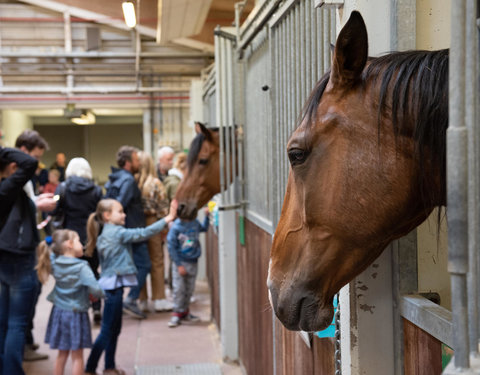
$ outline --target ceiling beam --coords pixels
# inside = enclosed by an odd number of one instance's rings
[[[90,11],[80,8],[67,5],[57,1],[49,0],[19,0],[22,2],[61,13],[67,12],[72,16],[92,21],[96,23],[110,26],[121,30],[130,31],[130,30],[123,21],[116,19],[109,18],[108,15]],[[137,25],[136,30],[141,34],[155,39],[157,34],[156,30],[152,28],[141,25]]]
[[[158,0],[157,31],[156,39],[158,43],[163,44],[178,38],[190,37],[199,33],[203,27],[213,0]]]

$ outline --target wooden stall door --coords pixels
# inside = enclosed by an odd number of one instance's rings
[[[441,375],[442,371],[442,355],[441,342],[436,339],[432,336],[407,320],[403,318],[404,326],[404,363],[405,375]]]
[[[239,342],[239,356],[247,374],[273,375],[273,347],[272,310],[269,302],[266,283],[271,245],[271,235],[249,221],[245,219],[245,246],[241,245],[237,238],[238,296]]]
[[[213,228],[213,226],[210,226],[206,238],[206,247],[205,251],[206,255],[207,277],[210,290],[211,314],[212,319],[220,331],[221,323],[219,295],[219,275],[218,252],[218,237]]]

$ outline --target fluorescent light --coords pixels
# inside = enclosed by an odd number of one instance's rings
[[[134,28],[136,26],[136,22],[135,9],[133,2],[123,2],[122,5],[123,12],[126,25],[130,28]]]
[[[72,122],[78,125],[90,125],[95,124],[96,120],[96,118],[94,114],[89,110],[82,113],[80,117],[71,118]]]

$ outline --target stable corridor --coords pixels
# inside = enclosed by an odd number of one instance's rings
[[[117,355],[117,367],[125,370],[128,375],[166,375],[173,374],[180,375],[184,374],[207,375],[242,375],[240,367],[234,364],[228,364],[222,363],[221,357],[220,339],[215,325],[210,322],[210,298],[207,283],[202,281],[197,281],[195,300],[191,305],[191,311],[201,318],[201,322],[194,325],[181,325],[176,328],[168,328],[167,323],[170,317],[170,313],[149,313],[147,319],[138,320],[127,315],[123,315],[123,325],[118,344]],[[53,287],[53,277],[49,282],[42,287],[42,292],[40,296],[35,317],[34,337],[36,342],[40,344],[39,352],[48,354],[50,359],[31,362],[24,362],[24,368],[27,375],[52,375],[57,351],[50,349],[43,341],[52,304],[45,299]],[[92,340],[99,334],[99,326],[92,326]],[[70,359],[66,367],[65,374],[71,373],[71,364]],[[98,375],[103,372],[103,358],[97,370]],[[84,351],[85,362],[89,353],[88,349]]]

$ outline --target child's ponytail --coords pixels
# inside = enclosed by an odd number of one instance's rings
[[[87,222],[87,241],[85,253],[86,256],[89,257],[93,256],[93,253],[96,246],[97,239],[101,232],[103,228],[104,223],[103,213],[111,211],[114,199],[101,199],[97,205],[96,212],[91,214],[90,215]]]
[[[52,236],[47,236],[44,241],[39,244],[37,249],[38,263],[36,267],[38,277],[41,283],[45,283],[48,279],[52,267],[50,257],[52,252],[56,255],[61,255],[65,252],[62,246],[65,241],[72,240],[74,237],[79,235],[74,231],[66,229],[60,229],[62,230],[57,230],[52,233]]]
[[[86,257],[92,257],[96,244],[97,238],[100,232],[102,225],[97,217],[97,213],[90,213],[87,223],[87,241],[85,253]]]
[[[36,267],[37,273],[39,279],[42,284],[46,282],[51,272],[50,250],[50,246],[52,243],[52,236],[47,236],[38,246],[37,251],[38,259],[38,263]]]

